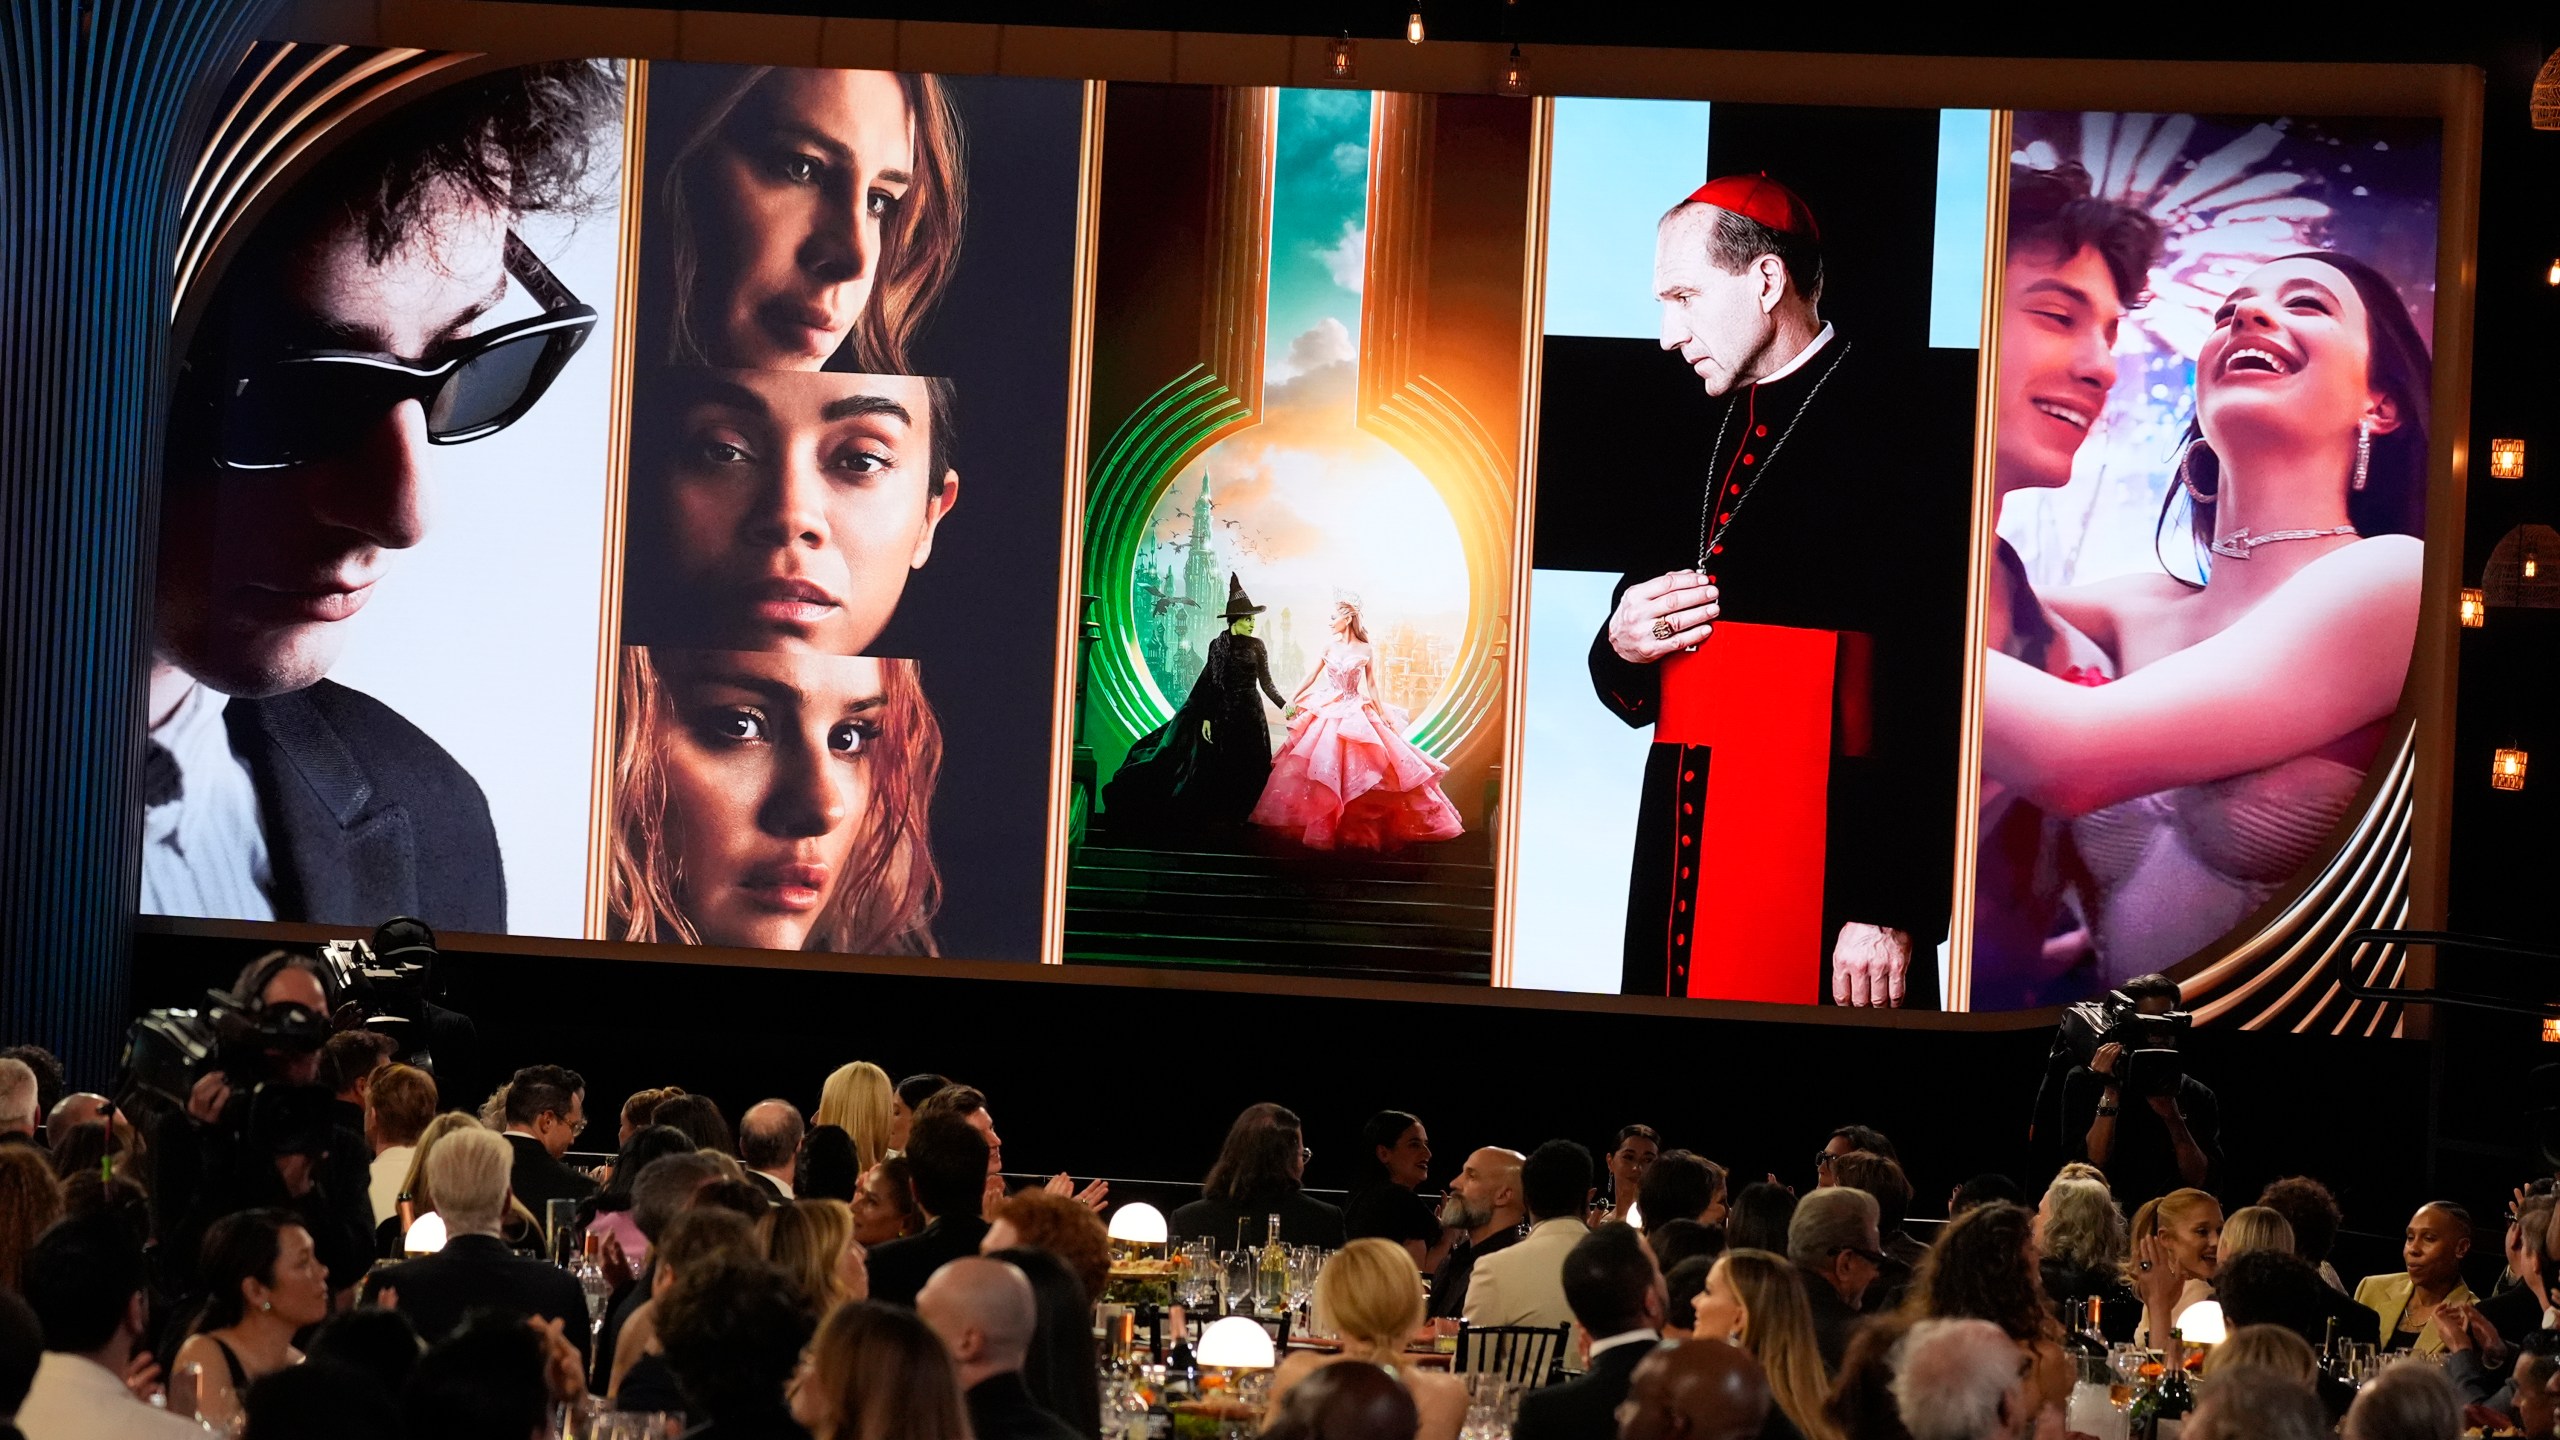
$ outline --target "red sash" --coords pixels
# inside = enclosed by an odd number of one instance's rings
[[[1834,748],[1835,699],[1849,701],[1845,738],[1853,751],[1866,749],[1864,663],[1852,664],[1845,694],[1834,695],[1843,660],[1863,662],[1864,636],[1851,636],[1846,657],[1837,631],[1720,622],[1700,648],[1664,660],[1656,742],[1710,748],[1711,754],[1685,752],[1675,839],[1673,908],[1668,920],[1668,994],[1814,1005],[1820,1000],[1829,765]]]

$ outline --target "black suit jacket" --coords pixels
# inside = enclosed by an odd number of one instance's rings
[[[1655,1346],[1629,1342],[1593,1357],[1583,1377],[1563,1384],[1530,1391],[1521,1397],[1513,1431],[1514,1440],[1612,1440],[1619,1434],[1615,1411],[1628,1395],[1633,1372]]]
[[[1837,1374],[1849,1338],[1866,1316],[1842,1300],[1828,1279],[1798,1267],[1807,1295],[1808,1307],[1826,1371]]]
[[[977,1215],[938,1218],[916,1235],[887,1242],[869,1252],[868,1263],[872,1300],[913,1307],[916,1296],[933,1272],[949,1261],[976,1254],[990,1225]]]
[[[1020,1372],[1010,1372],[985,1379],[965,1393],[973,1440],[1081,1440],[1077,1431],[1064,1420],[1037,1405]]]
[[[583,1362],[588,1352],[589,1328],[583,1291],[576,1280],[555,1265],[517,1254],[496,1236],[462,1235],[453,1237],[440,1252],[376,1270],[365,1286],[368,1299],[386,1288],[397,1292],[397,1308],[431,1345],[456,1331],[467,1314],[483,1307],[562,1322],[563,1334],[577,1346]]]
[[[414,915],[440,930],[505,933],[507,912],[502,862],[484,794],[444,748],[395,712],[361,692],[324,680],[298,691],[262,699],[232,699],[223,713],[232,747],[252,775],[274,873],[274,904],[278,920],[371,927],[391,915]]]
[[[505,1137],[514,1153],[510,1184],[515,1197],[541,1220],[545,1203],[556,1198],[583,1200],[596,1193],[596,1183],[552,1157],[539,1141],[529,1136],[510,1134]]]
[[[786,1203],[791,1197],[785,1196],[780,1186],[770,1177],[756,1170],[747,1169],[746,1178],[764,1192],[768,1200],[776,1204]]]

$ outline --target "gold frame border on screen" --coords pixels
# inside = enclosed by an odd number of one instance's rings
[[[1514,983],[1517,892],[1516,856],[1520,828],[1521,758],[1527,713],[1527,655],[1526,618],[1532,598],[1537,481],[1536,459],[1543,372],[1543,329],[1554,112],[1553,96],[1535,97],[1531,132],[1520,371],[1519,479],[1514,507],[1515,551],[1504,627],[1506,668],[1500,814],[1495,841],[1495,902],[1490,987],[1507,990]]]
[[[591,764],[585,933],[596,940],[607,937],[613,795],[613,755],[618,727],[618,681],[622,662],[620,629],[631,456],[632,401],[635,377],[649,61],[632,60],[626,70],[612,389],[609,404],[603,556],[598,614],[595,725]]]
[[[1078,723],[1083,626],[1081,575],[1084,481],[1089,463],[1089,397],[1093,360],[1092,334],[1096,281],[1098,212],[1106,81],[1086,80],[1082,96],[1078,194],[1074,262],[1076,281],[1071,313],[1065,472],[1062,476],[1057,641],[1053,659],[1050,778],[1040,957],[1043,966],[1063,966],[1074,757]]]
[[[1756,103],[2016,110],[2226,111],[2244,94],[2251,113],[2432,117],[2444,126],[2436,325],[2436,414],[2468,417],[2482,78],[2475,68],[2441,65],[2166,62],[1802,54],[1556,45],[1535,47],[1538,92]],[[1329,38],[734,14],[699,26],[680,10],[447,1],[433,6],[378,6],[303,16],[321,41],[486,52],[494,64],[575,55],[1166,83],[1329,87]],[[453,937],[455,952],[624,956],[642,960],[962,978],[1031,976],[1055,982],[1354,997],[1835,1025],[1982,1030],[2047,1027],[2055,1010],[1973,1013],[1878,1011],[1233,973],[821,955],[508,937]],[[2423,927],[2442,923],[2450,842],[2453,679],[2450,588],[2459,572],[2468,448],[2464,427],[2445,420],[2435,445],[2420,633],[2400,713],[2415,725],[2406,919]],[[1508,49],[1497,43],[1363,44],[1359,89],[1491,92]],[[257,936],[338,934],[330,928],[144,918],[137,924],[150,933]],[[1052,787],[1048,954],[1062,943],[1062,787]],[[2331,893],[2316,899],[2314,923],[2332,924],[2358,897]],[[2263,926],[2199,964],[2270,946]],[[2433,964],[2422,952],[2398,967],[2408,983],[2427,984]],[[2357,835],[2395,831],[2368,801]],[[1507,866],[1498,874],[1497,914],[1509,915],[1514,885]],[[2371,776],[2368,797],[2397,791],[2407,772]],[[2330,886],[2334,861],[2314,881]],[[1072,745],[1072,726],[1052,747]]]
[[[1983,700],[1987,642],[1989,582],[1996,531],[1996,425],[1998,408],[1999,318],[2004,281],[2009,167],[2014,111],[1999,108],[1990,112],[1982,283],[1977,354],[1974,477],[1966,618],[1953,893],[1948,925],[1948,962],[1940,999],[1942,1011],[1970,1013],[1972,920],[1975,908],[1980,809]]]

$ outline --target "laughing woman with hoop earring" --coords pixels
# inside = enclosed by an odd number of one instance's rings
[[[2046,597],[2055,610],[2109,652],[2117,679],[2078,685],[1995,653],[1985,677],[1984,776],[2066,817],[2086,870],[2079,881],[2106,983],[2175,965],[2230,930],[2311,859],[2350,809],[2398,705],[2414,643],[2421,595],[2431,364],[2424,341],[2389,279],[2345,255],[2306,253],[2275,260],[2246,276],[2220,306],[2196,364],[2196,414],[2161,519],[2185,496],[2203,582],[2166,574],[2125,577]]]

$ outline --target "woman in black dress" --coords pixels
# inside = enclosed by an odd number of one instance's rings
[[[1186,702],[1173,719],[1136,742],[1104,792],[1105,812],[1115,828],[1183,829],[1241,825],[1258,801],[1271,773],[1271,739],[1262,701],[1287,710],[1270,673],[1266,649],[1253,635],[1253,617],[1268,608],[1252,604],[1237,577],[1231,573],[1228,602],[1222,617],[1229,627],[1210,642],[1205,664]]]

